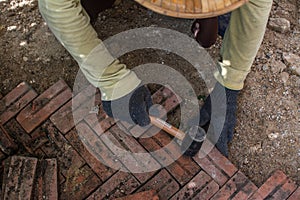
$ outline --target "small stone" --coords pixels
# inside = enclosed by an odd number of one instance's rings
[[[286,72],[282,72],[281,74],[281,78],[284,84],[288,81],[289,77],[289,74]]]
[[[188,184],[188,189],[192,189],[196,187],[197,186],[195,182],[191,182],[189,183]]]
[[[286,69],[286,66],[283,62],[275,60],[271,63],[271,70],[273,73],[277,73],[281,72],[280,73],[285,69]]]
[[[17,26],[14,25],[12,26],[7,27],[7,31],[12,31],[17,29]]]
[[[300,66],[296,67],[298,66],[293,66],[289,68],[291,69],[289,70],[291,70],[293,74],[300,76]]]
[[[290,21],[286,20],[288,19],[282,18],[270,18],[269,22],[269,26],[272,30],[282,33],[284,33],[290,30]]]
[[[295,66],[300,66],[300,58],[299,56],[292,53],[284,53],[283,52],[282,57],[285,63],[288,67]]]
[[[263,65],[262,70],[264,71],[266,71],[270,68],[266,65]]]
[[[24,56],[23,59],[23,61],[27,62],[28,60],[28,58]]]
[[[269,135],[268,133],[268,138],[271,140],[278,138],[279,134],[280,133],[270,133]]]

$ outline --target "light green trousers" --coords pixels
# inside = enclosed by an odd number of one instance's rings
[[[250,69],[263,39],[269,15],[272,5],[272,0],[250,0],[250,1],[232,12],[229,26],[225,33],[221,50],[222,61],[218,63],[218,70],[215,74],[216,80],[229,89],[238,90],[242,89],[247,75],[250,71]]]
[[[77,62],[80,68],[88,80],[93,85],[100,88],[102,96],[102,100],[110,100],[117,99],[124,96],[134,90],[141,82],[138,78],[135,73],[128,69],[116,59],[112,57],[100,40],[97,36],[97,34],[89,22],[89,17],[82,7],[79,0],[39,0],[39,6],[40,12],[47,23],[49,27],[56,37]],[[272,4],[272,0],[250,0],[249,2],[232,12],[230,23],[228,28],[225,34],[221,51],[222,61],[218,63],[218,71],[214,74],[217,80],[226,87],[235,90],[239,90],[243,88],[244,81],[249,71],[262,41]]]
[[[56,37],[77,62],[80,68],[90,83],[101,89],[102,100],[110,100],[117,99],[124,96],[134,90],[141,82],[133,71],[127,69],[125,65],[120,63],[117,59],[113,58],[102,43],[102,41],[98,38],[97,34],[91,25],[89,17],[81,5],[79,0],[39,0],[39,10],[51,30]]]

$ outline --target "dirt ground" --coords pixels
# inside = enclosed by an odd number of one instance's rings
[[[230,160],[236,165],[253,181],[259,186],[275,169],[281,169],[300,185],[300,89],[300,77],[284,63],[283,55],[288,52],[299,56],[300,38],[300,17],[299,0],[275,0],[270,17],[284,17],[291,23],[290,29],[284,34],[268,28],[262,45],[243,89],[239,97],[236,129],[234,138],[230,146]],[[0,0],[0,91],[2,95],[6,94],[22,81],[27,81],[38,93],[42,92],[61,78],[72,88],[79,67],[69,54],[57,41],[47,27],[39,13],[36,0]],[[131,0],[124,0],[121,4],[100,14],[95,26],[100,38],[104,39],[117,33],[134,28],[153,26],[168,28],[190,35],[190,27],[193,20],[169,18],[152,12],[140,6]],[[197,95],[202,96],[207,95],[206,91],[188,68],[187,63],[175,55],[155,50],[133,51],[120,59],[131,67],[139,64],[151,62],[162,62],[185,74],[194,85]],[[207,51],[216,59],[221,45],[220,41]]]

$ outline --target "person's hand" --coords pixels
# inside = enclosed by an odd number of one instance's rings
[[[141,126],[147,126],[150,122],[149,114],[148,113],[151,106],[153,105],[150,91],[144,86],[140,86],[128,95],[112,101],[102,101],[103,109],[105,111],[108,116],[125,121],[126,121],[132,124],[137,124]]]
[[[218,149],[224,156],[228,157],[228,144],[232,139],[236,122],[237,97],[239,92],[238,90],[231,90],[223,86],[218,82],[211,93],[207,98],[205,102],[200,111],[200,120],[199,125],[208,131],[207,137],[215,144]],[[225,120],[224,124],[221,124],[220,119],[224,118],[225,116]],[[207,130],[209,125],[211,125],[212,131]],[[219,130],[222,130],[219,136],[218,131]],[[212,105],[213,107],[214,113],[212,113]]]

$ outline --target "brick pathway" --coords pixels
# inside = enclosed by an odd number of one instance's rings
[[[91,85],[74,96],[72,104],[72,92],[70,88],[64,81],[60,80],[40,95],[35,92],[28,84],[22,83],[5,96],[0,95],[0,118],[1,122],[0,137],[0,160],[2,164],[0,171],[0,199],[116,199],[122,200],[133,199],[262,199],[286,199],[293,200],[300,199],[300,188],[281,171],[275,171],[271,177],[259,188],[255,185],[240,171],[214,148],[207,156],[201,158],[197,155],[193,158],[188,158],[180,155],[180,148],[168,134],[153,127],[145,129],[123,122],[119,122],[107,117],[101,109],[99,93]],[[165,87],[153,94],[153,101],[162,105],[167,112],[174,110],[179,104],[181,100]],[[125,152],[134,152],[145,153],[142,157]],[[72,113],[72,106],[76,117],[75,122]],[[130,170],[138,173],[124,172],[124,169]],[[114,146],[109,146],[108,140],[113,142]],[[152,152],[151,156],[146,152]],[[157,170],[146,170],[156,168]],[[99,111],[97,105],[100,105]]]

